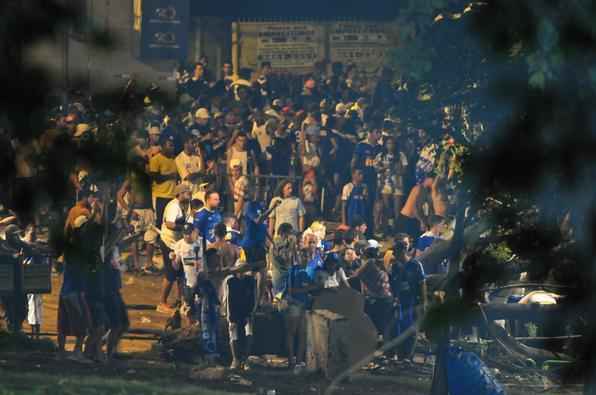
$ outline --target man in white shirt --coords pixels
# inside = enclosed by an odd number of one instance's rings
[[[190,222],[188,217],[191,195],[190,188],[185,184],[178,184],[175,188],[176,198],[171,200],[165,207],[161,229],[161,239],[160,244],[164,265],[164,279],[162,285],[162,290],[160,303],[157,308],[158,312],[169,314],[173,313],[173,310],[167,303],[168,296],[175,281],[178,285],[178,299],[181,300],[182,296],[182,286],[181,281],[183,274],[182,268],[173,266],[172,261],[173,252],[176,244],[182,237],[182,231],[185,223]]]
[[[197,292],[197,286],[199,277],[203,271],[203,253],[202,246],[198,238],[198,234],[194,229],[193,224],[187,223],[183,226],[183,238],[176,242],[174,249],[175,256],[172,265],[176,268],[183,268],[185,284],[184,289],[184,308],[188,314],[187,315],[191,322],[195,321],[197,310],[195,303],[195,296]]]
[[[199,186],[204,169],[203,158],[199,155],[197,147],[197,138],[190,134],[184,136],[184,150],[175,158],[176,167],[179,175],[182,182],[190,187],[192,197],[195,198],[199,191]]]

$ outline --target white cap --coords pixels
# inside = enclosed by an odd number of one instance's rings
[[[196,111],[195,116],[195,118],[203,119],[207,119],[210,118],[209,111],[205,108],[200,108]]]
[[[379,242],[373,239],[371,239],[367,241],[367,250],[368,248],[375,249],[380,249],[382,246]]]

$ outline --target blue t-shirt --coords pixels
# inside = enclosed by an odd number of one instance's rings
[[[257,246],[263,246],[266,240],[267,230],[266,220],[259,224],[257,224],[257,220],[266,210],[263,203],[255,201],[248,201],[244,209],[245,234],[240,244],[243,248],[251,248]]]
[[[397,263],[393,266],[391,276],[391,285],[393,294],[398,297],[402,306],[409,306],[418,304],[420,302],[421,292],[421,286],[426,276],[422,264],[416,260],[411,260],[403,264]]]
[[[201,237],[205,237],[207,241],[211,242],[211,243],[215,241],[215,237],[214,232],[215,226],[223,221],[223,218],[220,212],[216,210],[211,211],[205,207],[203,207],[196,213],[193,221],[193,225],[198,231]]]
[[[293,266],[289,269],[288,276],[288,288],[303,288],[307,286],[312,283],[311,279],[304,268],[297,266]],[[302,292],[298,293],[291,293],[291,301],[305,305],[303,306],[307,306],[309,302],[308,293],[306,292]]]
[[[432,245],[432,243],[438,238],[430,232],[425,232],[425,233],[421,235],[418,239],[416,243],[416,249],[420,251],[424,251],[425,250]]]
[[[309,277],[311,281],[314,281],[316,277],[316,272],[321,269],[322,269],[324,264],[323,259],[320,253],[317,252],[313,258],[308,262],[306,268],[306,272]]]
[[[364,180],[365,178],[366,183],[370,185],[376,181],[376,171],[374,166],[374,162],[377,156],[383,151],[383,147],[380,145],[372,145],[366,142],[361,142],[356,145],[354,153],[355,160],[355,168],[363,170]]]

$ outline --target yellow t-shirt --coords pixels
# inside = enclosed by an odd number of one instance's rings
[[[174,158],[169,158],[160,153],[150,159],[149,166],[149,171],[153,173],[157,173],[161,175],[166,175],[177,174],[177,168]],[[174,198],[175,196],[174,190],[176,185],[176,180],[171,179],[160,183],[153,181],[152,184],[152,194],[153,198]]]

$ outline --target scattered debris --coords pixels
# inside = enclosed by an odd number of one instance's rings
[[[210,381],[219,381],[224,379],[226,371],[224,367],[210,367],[208,368],[196,368],[192,369],[190,374],[190,378],[195,380]]]

